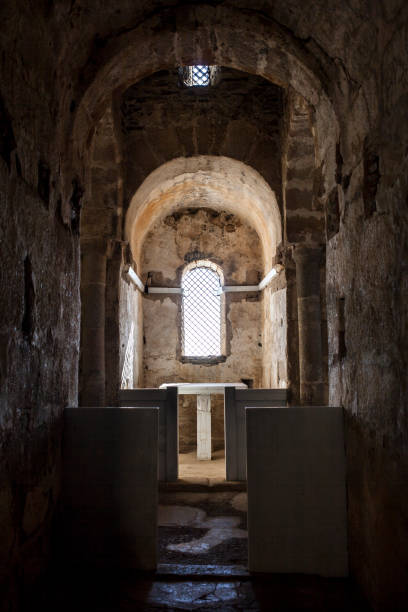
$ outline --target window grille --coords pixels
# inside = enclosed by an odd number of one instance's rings
[[[206,87],[214,84],[215,79],[217,71],[217,66],[201,65],[194,65],[192,66],[185,66],[180,68],[179,70],[182,77],[183,84],[188,87]]]
[[[209,66],[203,65],[192,66],[192,82],[193,86],[208,86],[210,82],[210,75]]]
[[[127,344],[121,378],[121,389],[129,389],[133,388],[133,371],[134,349],[134,323],[132,322]]]
[[[216,266],[210,262],[197,262],[195,267],[190,268],[185,272],[182,282],[183,297],[182,302],[182,339],[183,355],[189,357],[212,357],[221,355],[221,278]]]

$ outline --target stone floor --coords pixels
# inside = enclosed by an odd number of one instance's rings
[[[197,461],[196,450],[188,453],[179,453],[179,479],[186,479],[195,478],[200,479],[204,478],[213,479],[225,479],[225,455],[224,450],[212,451],[212,457],[211,461]]]
[[[246,570],[247,562],[247,535],[246,526],[247,496],[245,492],[236,492],[232,491],[203,493],[191,492],[161,492],[159,507],[159,563],[169,563],[203,565],[239,565]]]
[[[123,573],[119,576],[80,570],[56,574],[53,578],[53,589],[51,595],[48,589],[46,600],[40,601],[38,606],[31,600],[24,609],[31,612],[38,609],[42,612],[156,612],[160,611],[177,612],[188,610],[230,612],[234,611],[303,612],[370,612],[348,580],[338,579],[326,579],[313,576],[289,575],[272,575],[265,577],[206,575],[203,567],[203,575],[171,575],[159,573],[153,576],[144,576],[137,573]]]
[[[228,612],[236,610],[249,611],[289,612],[302,611],[327,612],[353,612],[369,610],[345,580],[321,579],[315,577],[293,576],[272,576],[266,580],[262,579],[234,580],[205,579],[185,580],[177,582],[168,580],[140,583],[127,591],[127,597],[121,610],[128,612],[139,610],[150,612],[161,610],[179,611],[184,610],[198,610],[202,612],[209,610]]]
[[[298,575],[275,575],[251,576],[247,569],[246,493],[232,490],[219,492],[209,489],[205,492],[183,491],[161,491],[159,511],[159,567],[155,574],[143,574],[135,572],[107,573],[94,573],[87,569],[56,571],[51,581],[54,588],[41,603],[42,612],[70,612],[74,611],[99,612],[156,612],[160,611],[179,612],[186,610],[209,611],[260,611],[283,612],[295,611],[334,612],[364,612],[369,610],[347,580]],[[26,610],[37,609],[31,603]]]

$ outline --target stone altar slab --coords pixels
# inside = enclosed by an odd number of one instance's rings
[[[169,389],[173,387],[177,388],[179,394],[190,394],[197,395],[197,460],[211,460],[211,394],[223,394],[226,388],[232,388],[247,389],[247,384],[240,382],[235,383],[165,383],[160,386],[160,389]]]

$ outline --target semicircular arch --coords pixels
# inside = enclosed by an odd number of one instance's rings
[[[130,244],[134,260],[139,263],[143,243],[150,228],[160,219],[179,209],[207,207],[217,210],[227,210],[237,215],[254,228],[258,234],[263,248],[264,267],[266,271],[272,264],[276,249],[282,238],[281,216],[274,192],[259,173],[244,163],[233,159],[219,156],[198,156],[189,158],[177,158],[160,166],[148,176],[133,196],[126,217],[125,236]]]
[[[284,28],[275,22],[256,13],[251,13],[228,7],[201,5],[187,6],[163,10],[133,29],[113,37],[107,41],[103,49],[98,49],[98,58],[91,57],[82,74],[83,90],[72,128],[73,132],[74,164],[82,159],[93,127],[113,98],[132,84],[157,71],[175,66],[196,63],[216,64],[256,74],[285,88],[290,88],[302,95],[315,110],[316,132],[317,136],[316,161],[318,166],[325,160],[326,189],[330,189],[334,183],[335,145],[338,127],[333,107],[323,86],[328,76],[322,73],[321,62]],[[318,133],[325,134],[320,140]]]

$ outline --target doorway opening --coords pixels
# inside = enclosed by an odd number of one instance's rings
[[[219,394],[207,395],[189,395],[179,394],[179,479],[189,482],[196,481],[202,483],[206,480],[209,486],[224,482],[226,477],[224,419],[224,396]]]
[[[259,173],[243,163],[229,158],[205,156],[174,159],[152,172],[134,195],[127,216],[127,230],[137,273],[147,286],[143,294],[142,316],[139,327],[142,349],[140,383],[145,389],[177,384],[179,393],[178,404],[179,464],[178,481],[161,484],[159,499],[159,565],[187,565],[191,574],[193,566],[218,566],[237,566],[240,572],[247,572],[247,513],[246,482],[227,482],[225,460],[224,385],[253,381],[253,388],[261,388],[270,364],[264,360],[271,354],[278,356],[278,349],[273,345],[276,335],[269,332],[269,326],[276,324],[269,314],[270,292],[263,296],[257,286],[273,264],[276,248],[281,236],[279,211],[274,192]],[[222,385],[215,393],[183,393],[182,385]],[[197,458],[197,441],[204,430],[210,457]],[[198,334],[198,342],[186,342],[186,313],[188,313],[191,334]],[[200,313],[212,324],[213,334],[201,328]],[[284,359],[286,344],[279,339],[279,359]],[[208,291],[208,300],[201,297]]]
[[[226,360],[225,305],[225,297],[223,293],[224,275],[221,267],[212,261],[198,259],[187,264],[182,274],[181,285],[182,296],[181,305],[181,321],[180,330],[182,361],[186,364],[203,365],[212,367]],[[206,383],[199,383],[195,389],[194,383],[183,388],[179,400],[180,419],[179,426],[180,453],[179,458],[179,478],[184,479],[207,479],[211,482],[225,480],[225,455],[223,398],[200,388]],[[223,388],[216,390],[222,394]]]

